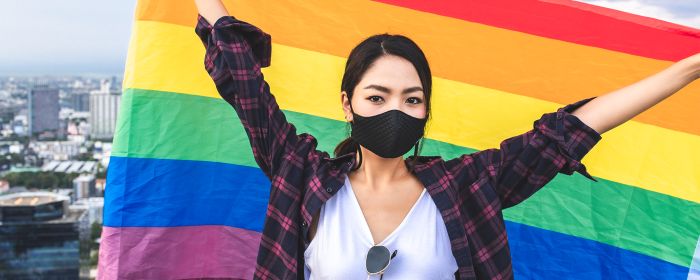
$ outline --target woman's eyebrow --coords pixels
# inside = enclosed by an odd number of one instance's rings
[[[410,94],[408,93],[423,91],[422,87],[416,86],[417,87],[412,87],[404,89],[402,93],[403,94]]]
[[[373,85],[373,84],[365,87],[364,89],[374,89],[382,92],[389,93],[390,93],[390,90],[387,88],[383,86],[377,85]],[[402,93],[403,94],[408,94],[410,93],[419,91],[423,91],[422,87],[416,86],[417,87],[412,87],[404,89]]]

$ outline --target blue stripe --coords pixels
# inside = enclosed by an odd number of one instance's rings
[[[506,225],[516,279],[663,279],[686,279],[689,269],[685,267],[602,243],[512,222],[506,221]]]
[[[260,169],[223,163],[181,160],[148,159],[111,157],[105,192],[104,225],[115,227],[165,227],[193,225],[224,225],[261,232],[269,197],[270,182]],[[688,276],[689,268],[598,242],[512,222],[506,222],[516,278],[521,279],[549,279],[568,278],[584,279],[621,278],[684,279]]]
[[[270,181],[258,168],[211,162],[180,160],[148,159],[117,157],[111,157],[107,177],[105,192],[104,225],[114,227],[165,227],[195,225],[224,225],[261,232],[268,200]]]

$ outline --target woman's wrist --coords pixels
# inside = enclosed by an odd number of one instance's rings
[[[203,16],[208,23],[213,26],[219,19],[225,16],[229,15],[229,14],[222,2],[219,0],[195,0],[195,3],[198,9],[200,15]]]
[[[690,83],[700,78],[700,52],[699,54],[692,55],[678,61],[672,65],[669,69],[674,69],[673,74],[674,76],[683,80],[684,84]]]
[[[690,56],[683,60],[687,65],[688,69],[688,71],[690,71],[692,79],[695,80],[700,79],[700,53],[697,53],[697,54]]]

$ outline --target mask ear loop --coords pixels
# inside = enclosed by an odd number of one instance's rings
[[[419,144],[422,138],[415,143],[414,150],[413,158],[411,164],[408,165],[410,171],[412,172],[414,167],[418,160],[418,154]]]
[[[354,170],[360,169],[359,168],[362,162],[362,153],[359,143],[357,143],[357,152],[359,155],[359,161],[358,161],[355,169]]]
[[[359,154],[359,159],[356,164],[354,168],[351,170],[355,170],[359,169],[359,168],[362,163],[362,158],[363,160],[360,144],[356,142],[356,153]],[[351,103],[350,104],[350,108],[352,113],[354,114]],[[351,123],[352,125],[352,121],[348,121]]]
[[[414,159],[417,159],[418,155],[419,144],[421,140],[420,138],[416,143],[414,147]]]

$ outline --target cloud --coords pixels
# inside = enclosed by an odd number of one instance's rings
[[[678,24],[696,28],[700,28],[700,3],[696,0],[682,0],[672,1],[650,0],[577,0],[577,1],[627,12],[635,14],[658,19]]]

